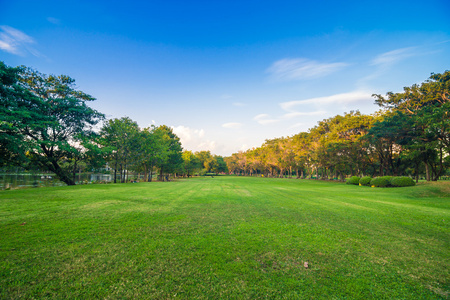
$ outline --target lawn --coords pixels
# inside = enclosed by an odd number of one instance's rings
[[[167,299],[448,299],[450,288],[450,209],[450,183],[427,183],[405,188],[373,188],[310,180],[229,177],[199,178],[166,182],[74,186],[5,191],[0,191],[0,299],[78,298],[127,299],[137,298]]]

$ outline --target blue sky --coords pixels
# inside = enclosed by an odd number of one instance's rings
[[[400,92],[403,87],[426,80],[431,73],[440,73],[450,69],[450,0],[413,1],[170,1],[44,1],[0,0],[0,59],[10,66],[25,65],[47,74],[65,74],[74,78],[79,89],[98,99],[90,105],[112,118],[129,117],[144,127],[163,124],[172,126],[181,139],[184,148],[190,150],[211,150],[214,154],[225,155],[259,146],[267,139],[295,134],[309,129],[323,119],[354,110],[371,113],[377,110],[371,93]]]

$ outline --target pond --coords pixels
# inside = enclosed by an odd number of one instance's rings
[[[13,174],[9,173],[0,173],[0,189],[7,189],[39,187],[56,186],[62,186],[67,185],[59,180],[57,176],[53,174],[49,173],[17,173]],[[102,181],[103,182],[110,182],[113,180],[113,176],[109,174],[100,174],[86,173],[76,174],[76,184]]]

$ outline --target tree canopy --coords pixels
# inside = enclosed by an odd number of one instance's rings
[[[307,131],[290,136],[266,140],[262,146],[233,154],[224,158],[207,151],[193,152],[182,148],[180,140],[171,127],[165,125],[142,128],[129,117],[116,118],[104,121],[100,130],[94,131],[95,126],[105,119],[104,115],[87,105],[96,98],[76,88],[75,80],[65,75],[47,75],[26,67],[9,67],[0,61],[0,166],[18,165],[27,168],[36,167],[53,172],[64,182],[69,185],[75,184],[75,174],[81,165],[93,169],[108,167],[114,169],[114,182],[118,174],[121,182],[127,182],[129,171],[143,173],[150,182],[154,171],[159,171],[159,179],[164,180],[171,174],[190,176],[196,172],[201,174],[229,172],[244,175],[283,176],[303,178],[343,179],[347,176],[360,175],[380,176],[385,175],[405,175],[418,177],[424,173],[427,180],[436,180],[448,171],[450,166],[450,71],[440,74],[433,74],[423,83],[405,87],[401,93],[388,92],[384,95],[374,94],[375,103],[381,109],[370,116],[354,111],[319,121],[317,125]]]
[[[450,70],[442,74],[432,74],[429,79],[421,84],[415,84],[410,87],[405,87],[403,92],[397,93],[388,92],[385,96],[374,94],[375,103],[383,109],[371,115],[364,115],[357,111],[335,116],[318,122],[318,126],[290,137],[268,140],[260,147],[237,153],[225,159],[231,172],[238,174],[261,174],[267,176],[291,176],[293,169],[299,178],[306,174],[315,178],[343,178],[349,175],[406,175],[418,177],[423,168],[427,180],[436,180],[448,170],[450,165]]]
[[[92,129],[104,116],[99,112],[89,107],[86,102],[96,100],[93,97],[75,88],[75,80],[65,75],[46,75],[26,67],[12,68],[0,63],[2,81],[1,88],[1,132],[2,148],[3,158],[15,158],[10,152],[21,158],[25,156],[44,169],[53,172],[64,182],[69,185],[75,184],[68,171],[63,169],[61,164],[63,160],[80,154],[84,150],[80,146],[85,138],[93,133]]]

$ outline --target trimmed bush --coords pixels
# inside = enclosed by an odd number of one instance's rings
[[[384,176],[380,177],[376,177],[374,178],[370,181],[370,185],[373,187],[387,187],[391,186],[391,184],[390,182],[392,178],[391,176]]]
[[[415,186],[415,183],[413,179],[409,177],[405,177],[393,177],[390,182],[392,186],[397,187]]]
[[[357,176],[353,176],[349,178],[348,178],[346,182],[348,184],[359,185],[359,180],[361,179]]]
[[[362,177],[359,181],[359,185],[364,186],[370,186],[370,185],[372,178],[369,176],[364,176],[366,177]]]

